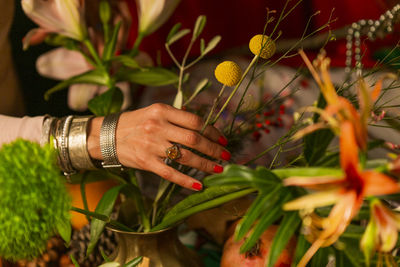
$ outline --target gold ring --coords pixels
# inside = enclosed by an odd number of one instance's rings
[[[179,159],[181,157],[181,153],[179,149],[179,146],[175,144],[174,145],[166,149],[166,155],[168,159],[173,160]]]

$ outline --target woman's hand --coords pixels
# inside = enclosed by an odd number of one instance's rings
[[[151,106],[133,111],[122,113],[118,122],[116,134],[116,146],[118,158],[122,165],[129,167],[150,171],[170,181],[192,190],[201,190],[202,185],[199,181],[180,172],[164,163],[166,156],[166,150],[175,143],[180,144],[198,151],[217,160],[229,160],[231,155],[223,146],[227,144],[226,138],[213,126],[207,126],[202,136],[199,132],[204,122],[200,117],[194,114],[174,108],[171,106],[163,104],[153,104]],[[216,162],[199,156],[192,152],[184,148],[180,148],[181,156],[175,161],[181,164],[195,168],[208,173],[217,173],[222,172],[223,167]],[[89,155],[93,158],[102,160],[99,138],[100,128],[104,117],[97,117],[92,120],[89,131],[88,144]]]

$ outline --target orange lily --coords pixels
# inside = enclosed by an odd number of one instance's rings
[[[393,250],[396,244],[398,237],[398,233],[397,233],[400,229],[400,214],[396,213],[384,206],[384,204],[378,199],[373,199],[370,204],[371,216],[370,220],[365,231],[360,244],[363,251],[367,261],[367,265],[369,265],[369,261],[371,256],[377,251],[384,253],[388,253]]]
[[[361,170],[358,157],[358,147],[355,135],[354,123],[349,121],[343,121],[340,126],[340,159],[341,167],[344,173],[343,177],[315,177],[311,178],[303,177],[291,177],[284,180],[285,186],[300,186],[318,191],[289,202],[284,205],[284,210],[300,210],[309,215],[310,220],[306,221],[306,227],[311,231],[309,238],[313,238],[312,245],[300,261],[298,266],[306,266],[307,263],[320,247],[324,246],[328,246],[335,242],[344,231],[359,210],[363,202],[364,196],[384,195],[398,192],[400,189],[399,185],[391,178],[378,172],[369,170]],[[326,206],[334,204],[328,217],[322,218],[313,213],[313,209],[320,207]]]
[[[299,53],[303,59],[314,79],[317,83],[327,103],[326,109],[317,111],[325,121],[327,121],[329,125],[334,131],[338,133],[340,129],[336,126],[345,121],[350,121],[355,129],[357,144],[363,150],[365,150],[367,145],[367,125],[373,104],[376,100],[381,92],[382,84],[384,78],[393,78],[393,76],[385,76],[377,82],[372,90],[362,78],[358,81],[360,112],[357,111],[350,101],[345,98],[338,95],[334,86],[330,78],[329,71],[330,59],[325,57],[324,54],[320,54],[314,62],[315,68],[302,50],[300,50]],[[326,124],[321,123],[310,126],[297,133],[296,138],[302,137],[302,136],[320,128],[326,128]],[[331,123],[335,114],[337,118],[335,124]],[[316,111],[315,109],[310,111]]]

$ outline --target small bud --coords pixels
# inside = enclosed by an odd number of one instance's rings
[[[109,21],[111,17],[111,10],[110,5],[108,1],[109,0],[101,0],[99,6],[99,15],[101,20],[103,24],[108,24]]]

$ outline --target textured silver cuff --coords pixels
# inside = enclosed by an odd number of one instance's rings
[[[114,113],[116,114],[111,114],[105,117],[102,123],[100,131],[100,148],[103,160],[102,164],[104,168],[122,168],[122,166],[118,159],[117,155],[116,144],[116,130],[119,117],[121,113]]]
[[[40,142],[41,146],[43,146],[48,143],[49,143],[52,127],[53,124],[56,119],[56,118],[45,115],[42,126],[42,132]]]
[[[93,170],[97,168],[92,161],[89,155],[87,148],[87,127],[88,123],[93,116],[84,116],[82,117],[74,117],[71,123],[68,138],[68,152],[70,159],[72,165],[74,169],[79,170]]]

